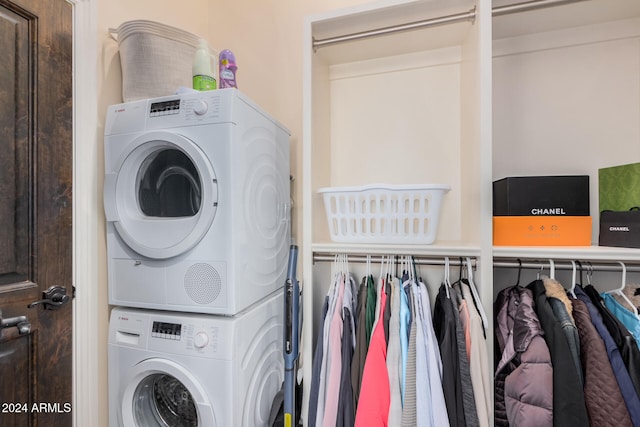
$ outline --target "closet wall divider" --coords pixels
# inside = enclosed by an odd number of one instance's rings
[[[640,161],[640,2],[625,0],[430,0],[381,0],[311,16],[304,22],[303,75],[302,201],[301,272],[304,317],[301,368],[305,380],[310,378],[315,333],[313,321],[318,315],[334,254],[348,254],[353,263],[368,255],[410,255],[436,269],[446,256],[453,265],[460,257],[473,259],[475,281],[488,316],[492,316],[493,299],[503,275],[517,270],[521,262],[528,273],[551,260],[564,275],[575,260],[590,264],[594,271],[617,275],[620,260],[632,274],[640,271],[640,249],[598,247],[598,168]],[[494,247],[492,243],[492,181],[508,176],[589,174],[592,223],[592,247]],[[331,241],[322,198],[318,190],[324,187],[356,186],[375,183],[398,184],[448,184],[452,189],[444,196],[437,238],[433,245],[338,243]],[[309,390],[303,390],[302,418],[305,423]],[[493,342],[488,339],[489,360],[493,359]]]

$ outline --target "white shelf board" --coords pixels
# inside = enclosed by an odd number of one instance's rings
[[[640,249],[597,246],[538,246],[534,247],[506,246],[493,246],[493,256],[496,258],[518,258],[541,259],[588,260],[594,261],[598,260],[603,261],[635,261],[640,262]]]

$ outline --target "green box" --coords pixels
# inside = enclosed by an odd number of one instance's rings
[[[633,207],[640,206],[640,163],[629,164],[599,169],[599,212],[606,210],[615,211],[626,211]]]

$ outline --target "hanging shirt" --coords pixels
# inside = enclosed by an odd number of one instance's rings
[[[312,379],[310,389],[308,417],[309,421],[309,427],[315,427],[318,407],[318,396],[320,384],[321,368],[323,357],[323,351],[324,341],[322,333],[318,335],[312,366]],[[324,300],[322,308],[319,331],[324,331],[324,324],[329,304],[329,296],[327,295]]]
[[[337,277],[334,277],[328,293],[329,300],[327,314],[323,326],[323,356],[321,362],[321,367],[319,379],[318,396],[318,400],[316,416],[316,426],[322,426],[324,417],[325,409],[326,390],[327,384],[328,372],[329,334],[331,322],[337,304],[339,287],[337,284]]]
[[[488,366],[490,366],[485,336],[481,318],[473,303],[469,303],[473,298],[469,285],[463,283],[461,287],[463,297],[470,308],[469,313],[469,324],[471,343],[471,351],[469,360],[470,366],[470,372],[476,405],[478,419],[481,427],[488,427],[490,424],[490,418],[493,410],[491,402],[491,383]]]
[[[343,331],[341,347],[341,367],[337,414],[336,427],[349,427],[353,426],[355,418],[355,408],[353,405],[353,392],[351,382],[351,363],[356,342],[354,318],[353,316],[354,304],[355,282],[351,277],[347,277],[346,280],[342,308],[342,315]]]
[[[322,427],[335,427],[337,418],[338,401],[342,368],[342,355],[343,323],[342,312],[345,290],[345,278],[343,274],[339,274],[337,286],[338,286],[338,294],[334,312],[331,317],[329,335],[329,344],[327,350],[328,361],[327,364],[327,379],[325,395],[325,406]]]
[[[375,323],[377,302],[376,287],[372,277],[367,275],[366,284],[367,282],[366,318],[365,329],[367,344],[367,348],[369,346],[374,324]]]
[[[442,386],[442,364],[433,326],[431,315],[431,310],[428,292],[425,284],[421,282],[416,285],[418,296],[418,314],[421,319],[422,333],[424,337],[424,341],[429,395],[430,393],[430,401],[427,407],[429,418],[429,425],[434,427],[445,426],[449,426],[449,421]],[[420,394],[416,403],[420,406]],[[418,414],[422,411],[418,409]]]
[[[365,367],[363,375],[362,384],[356,415],[355,427],[370,427],[387,426],[390,400],[390,392],[389,381],[386,371],[386,357],[387,351],[384,333],[383,322],[377,322],[374,328],[365,363]],[[382,316],[386,301],[386,295],[383,291],[379,296],[380,300],[380,316]]]
[[[416,380],[416,394],[416,427],[432,427],[432,402],[429,373],[427,365],[426,340],[423,324],[424,316],[421,299],[417,285],[413,280],[410,284],[412,292],[412,305],[414,316],[414,323],[416,327],[416,349],[415,353],[416,361]]]
[[[388,426],[397,426],[401,425],[402,409],[401,384],[402,369],[400,341],[400,289],[401,285],[398,278],[394,278],[391,283],[391,292],[390,299],[387,300],[387,306],[391,306],[391,315],[389,323],[389,340],[387,346],[387,352],[386,363],[390,389],[390,401],[388,421]]]
[[[446,285],[442,283],[435,301],[433,317],[434,328],[439,346],[443,368],[443,390],[449,419],[451,427],[466,427],[462,390],[462,381],[460,373],[456,332],[456,324],[453,312],[454,308],[447,293]]]
[[[353,347],[348,339],[343,339],[342,344],[342,371],[340,377],[340,385],[337,414],[336,427],[352,427],[355,421],[355,409],[353,405],[353,392],[351,384],[351,363],[353,352]],[[343,307],[343,333],[345,338],[352,334],[352,319],[350,310]]]
[[[470,358],[471,348],[470,323],[470,315],[467,303],[463,297],[459,304],[458,309],[460,319],[464,337],[465,343],[466,354],[468,359]]]
[[[367,294],[366,277],[363,277],[361,284],[358,291],[358,297],[356,313],[357,320],[356,323],[356,344],[351,364],[351,378],[353,393],[353,408],[357,408],[363,371],[366,357],[367,347],[367,340],[365,327]]]
[[[417,330],[416,315],[413,309],[413,295],[410,284],[404,282],[403,286],[405,290],[411,311],[412,315],[412,320],[410,324],[408,349],[407,354],[405,391],[401,427],[415,427],[417,423],[417,415],[416,411],[417,397],[417,388],[416,377],[417,373],[416,358]]]
[[[459,307],[462,302],[462,298],[457,289],[451,287],[450,291],[452,310],[456,326],[456,341],[458,349],[459,366],[462,388],[463,406],[466,426],[469,427],[479,426],[474,397],[469,366],[469,361],[466,350],[466,343],[464,331],[459,315]]]
[[[400,299],[400,329],[399,333],[401,353],[401,395],[403,404],[404,406],[404,400],[406,380],[406,367],[408,350],[411,315],[407,295],[403,287],[401,285],[398,291]]]

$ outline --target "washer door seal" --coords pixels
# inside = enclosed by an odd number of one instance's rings
[[[188,138],[174,133],[160,131],[147,133],[131,142],[132,148],[116,167],[117,175],[105,178],[104,197],[108,221],[113,222],[117,233],[130,248],[142,256],[154,259],[167,259],[183,254],[198,244],[208,231],[216,214],[218,199],[218,186],[214,171],[204,152]]]

